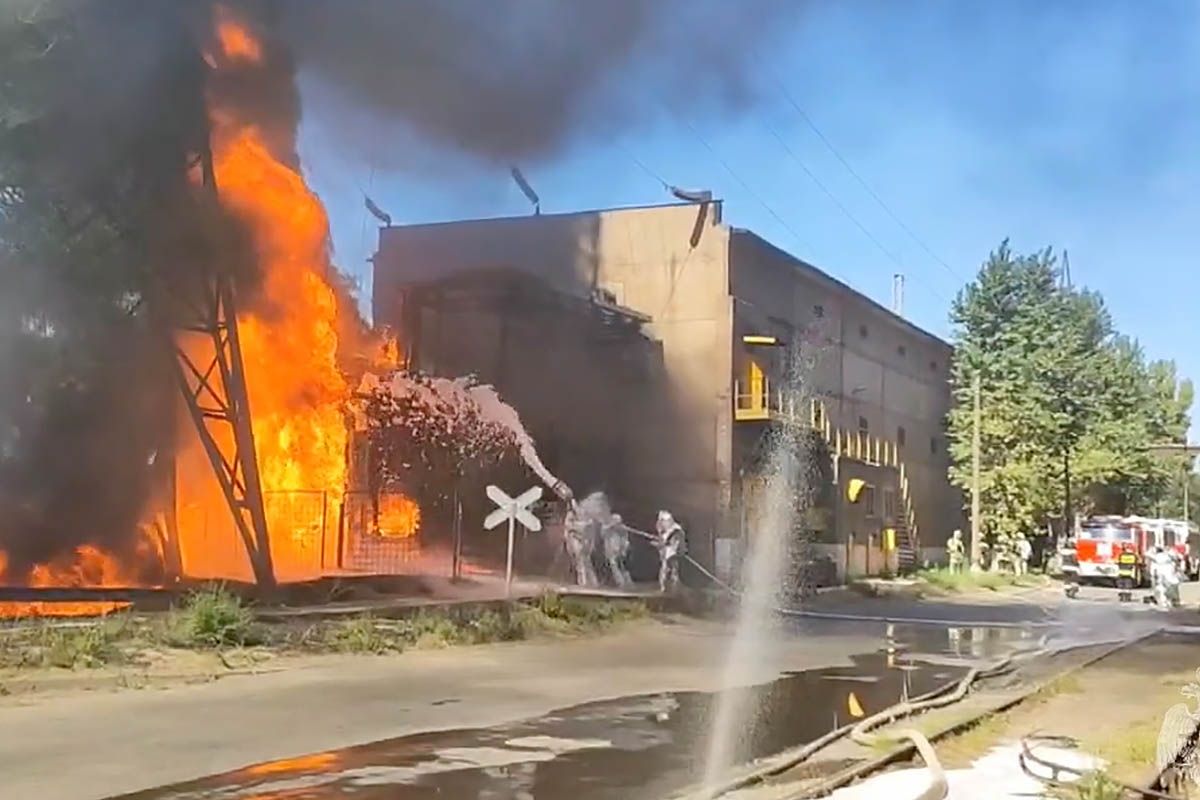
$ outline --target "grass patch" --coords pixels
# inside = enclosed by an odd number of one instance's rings
[[[388,636],[369,613],[349,620],[340,621],[327,629],[324,642],[331,648],[340,652],[378,654],[400,651],[404,647],[398,636]]]
[[[90,622],[30,622],[0,623],[0,668],[92,668],[112,664],[145,664],[148,651],[167,649],[216,650],[262,644],[280,651],[370,654],[397,653],[407,649],[424,649],[525,640],[538,637],[592,633],[650,613],[643,603],[596,602],[547,594],[530,601],[489,608],[428,609],[402,619],[379,618],[366,614],[344,619],[261,624],[239,597],[220,585],[209,585],[186,596],[180,606],[163,615],[144,616],[125,613]]]
[[[649,611],[643,602],[632,602],[592,601],[579,598],[566,597],[552,592],[548,592],[541,595],[528,606],[553,622],[560,623],[559,627],[564,627],[569,630],[586,631],[645,617]]]
[[[1133,781],[1141,777],[1155,762],[1157,755],[1157,742],[1161,725],[1161,717],[1145,719],[1116,731],[1102,739],[1086,743],[1086,749],[1105,760],[1109,772],[1118,777]]]
[[[949,594],[983,590],[988,591],[1000,591],[1010,588],[1024,588],[1042,585],[1046,579],[1043,575],[1028,574],[1020,576],[1007,573],[965,571],[953,572],[946,568],[918,570],[915,577],[930,590],[935,593]]]
[[[1065,786],[1048,788],[1043,796],[1049,800],[1121,800],[1127,796],[1125,790],[1103,771],[1095,771],[1084,774],[1078,781]]]
[[[379,653],[409,649],[437,649],[462,645],[517,641],[548,635],[592,632],[647,615],[645,604],[632,603],[590,602],[548,593],[530,602],[513,604],[503,608],[453,612],[438,610],[422,611],[401,620],[376,619],[366,615],[336,623],[327,629],[324,636],[314,635],[309,629],[295,644],[300,647],[316,647],[356,653]]]
[[[124,661],[125,653],[118,644],[126,635],[127,620],[122,617],[81,624],[57,624],[45,621],[24,628],[16,627],[6,631],[0,637],[0,666],[34,668],[54,667],[65,669],[95,668]]]
[[[1078,673],[1073,671],[1057,676],[1036,691],[1029,699],[1036,700],[1047,700],[1056,696],[1068,694],[1077,694],[1083,691],[1082,682]]]
[[[230,592],[221,585],[212,585],[195,591],[188,595],[179,609],[172,611],[167,620],[165,639],[170,646],[190,648],[214,648],[226,646],[241,646],[260,643],[264,635],[255,623],[253,613],[245,606],[240,597]]]

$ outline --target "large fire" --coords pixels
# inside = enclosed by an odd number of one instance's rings
[[[261,278],[253,296],[239,297],[238,326],[275,576],[283,581],[313,578],[337,562],[339,512],[347,490],[351,386],[339,358],[339,313],[354,313],[352,304],[339,296],[331,278],[328,219],[321,203],[300,174],[271,150],[272,140],[237,105],[208,96],[213,164],[220,203],[242,221],[249,233]],[[182,444],[176,454],[175,507],[180,567],[186,577],[253,580],[253,573],[224,498],[189,419],[181,416]],[[111,554],[86,545],[67,558],[35,566],[27,577],[8,576],[10,580],[33,586],[112,587],[138,583]],[[216,7],[212,50],[204,57],[214,71],[264,68],[268,53],[259,37],[227,8]],[[392,496],[381,506],[376,533],[392,537],[412,537],[420,525],[420,508],[408,497]],[[179,334],[179,346],[202,364],[207,344],[195,334]],[[394,365],[399,358],[395,341],[389,341],[371,359],[380,366]],[[137,554],[165,564],[161,540],[155,540],[158,551]],[[121,604],[95,604],[75,613],[98,613]],[[7,616],[18,604],[0,605],[0,616]],[[0,586],[5,582],[5,562],[0,550]],[[229,457],[233,442],[217,440]],[[23,604],[36,613],[38,604]]]
[[[272,154],[267,138],[254,123],[239,117],[237,108],[210,97],[214,169],[221,202],[245,223],[251,234],[262,279],[254,305],[240,309],[238,324],[275,572],[283,580],[314,577],[335,557],[337,513],[347,487],[348,408],[353,393],[338,358],[340,300],[331,282],[328,219],[321,203],[298,172]],[[184,571],[193,576],[249,577],[244,555],[232,564],[228,558],[229,534],[219,535],[225,544],[217,545],[208,528],[213,519],[221,519],[224,501],[210,490],[203,500],[203,526],[180,526]],[[226,10],[217,11],[216,44],[220,51],[207,58],[215,70],[253,67],[263,61],[263,47],[256,36]],[[407,536],[415,531],[420,509],[406,498],[409,508],[401,527]],[[202,462],[199,469],[184,472],[210,482]],[[204,493],[194,486],[180,485],[181,495]],[[394,346],[384,349],[384,357],[394,353]]]
[[[79,588],[86,587],[125,587],[136,585],[137,580],[125,572],[118,560],[92,545],[85,545],[78,548],[71,556],[34,566],[24,583],[34,588],[63,587]],[[0,601],[0,619],[29,617],[100,616],[130,606],[127,601],[47,601]],[[5,582],[7,559],[0,550],[0,586]]]

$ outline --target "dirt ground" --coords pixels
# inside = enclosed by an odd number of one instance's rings
[[[1200,665],[1200,637],[1161,635],[1115,653],[1069,676],[1054,682],[1045,690],[1008,711],[988,719],[961,734],[939,741],[936,749],[946,768],[966,767],[993,746],[1025,736],[1040,735],[1066,736],[1078,742],[1079,747],[1108,761],[1110,775],[1126,782],[1140,783],[1148,779],[1154,767],[1158,734],[1165,714],[1174,704],[1187,702],[1180,689],[1197,680],[1197,669]]]

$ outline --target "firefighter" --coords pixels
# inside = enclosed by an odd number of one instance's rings
[[[1016,540],[1015,545],[1014,572],[1018,577],[1026,574],[1028,570],[1029,561],[1032,555],[1032,546],[1025,535],[1019,534]]]
[[[1161,607],[1176,607],[1180,605],[1179,578],[1176,559],[1162,547],[1155,547],[1151,559],[1151,571],[1154,588],[1154,597]]]
[[[1123,549],[1118,557],[1118,574],[1117,583],[1119,591],[1118,597],[1119,601],[1128,601],[1132,599],[1132,591],[1138,582],[1138,561],[1136,552],[1131,549]]]
[[[582,515],[576,502],[571,499],[564,524],[564,544],[573,568],[577,585],[588,587],[596,586],[598,582],[592,564],[592,556],[594,548],[594,535],[592,522]]]
[[[965,551],[961,530],[955,529],[947,544],[947,548],[949,568],[952,573],[962,572],[963,568]]]
[[[656,544],[660,555],[659,587],[661,592],[674,591],[679,584],[679,561],[686,551],[686,538],[684,530],[668,511],[662,509],[657,516],[656,529],[659,539]]]
[[[605,557],[613,580],[617,587],[625,588],[632,584],[632,579],[626,567],[626,560],[630,546],[628,533],[620,515],[614,513],[602,524],[600,533]]]

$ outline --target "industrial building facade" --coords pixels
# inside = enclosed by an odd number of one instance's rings
[[[814,516],[810,526],[841,577],[894,569],[904,560],[937,559],[950,532],[961,524],[962,496],[948,483],[944,420],[949,407],[950,345],[750,232],[723,225],[719,201],[562,214],[384,227],[374,262],[374,323],[396,329],[415,369],[446,375],[472,374],[492,385],[520,412],[548,467],[579,491],[603,489],[630,523],[648,529],[658,508],[668,508],[687,525],[690,549],[700,560],[727,569],[752,529],[744,513],[761,481],[755,459],[767,430],[799,426],[818,433],[830,461],[828,514]],[[791,375],[798,356],[804,368]]]

